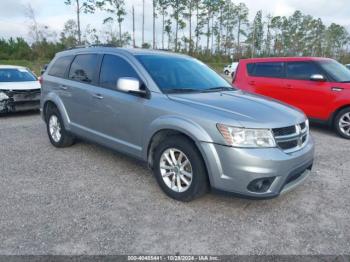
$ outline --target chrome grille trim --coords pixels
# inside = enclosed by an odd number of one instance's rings
[[[309,134],[309,130],[308,125],[304,122],[299,124],[295,125],[295,132],[291,134],[275,136],[275,133],[280,133],[281,128],[272,129],[277,146],[286,153],[292,153],[302,149],[306,144],[308,141]],[[282,145],[285,146],[287,142],[291,142],[289,143],[294,146],[293,147],[287,148],[282,148]],[[290,127],[286,127],[286,129],[291,130],[292,126],[288,126]],[[279,130],[278,132],[274,132],[274,130]],[[301,128],[304,127],[303,129]]]

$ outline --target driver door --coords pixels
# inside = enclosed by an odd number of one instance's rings
[[[332,102],[334,94],[331,90],[329,81],[312,81],[310,76],[317,74],[324,75],[323,71],[313,61],[295,61],[286,63],[286,74],[285,87],[287,92],[286,95],[286,102],[304,111],[305,114],[312,118],[325,119],[328,115],[328,105]]]
[[[145,104],[150,100],[133,94],[120,91],[116,89],[118,79],[122,77],[130,77],[140,79],[134,68],[124,59],[121,56],[105,54],[102,60],[99,81],[99,85],[92,96],[94,99],[91,109],[91,122],[96,133],[96,138],[101,142],[120,151],[123,151],[133,155],[141,155],[142,147],[142,138],[144,127],[144,116],[143,118]]]

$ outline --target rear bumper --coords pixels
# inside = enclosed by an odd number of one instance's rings
[[[250,149],[236,148],[207,143],[202,143],[202,148],[207,166],[211,185],[214,190],[248,198],[263,199],[276,197],[293,189],[304,181],[309,175],[313,164],[314,154],[314,143],[310,136],[306,145],[300,150],[296,152],[288,154],[277,148],[257,149]],[[251,185],[260,180],[264,182],[264,179],[270,180],[270,184],[261,192],[256,191],[251,189]]]
[[[0,113],[17,112],[21,111],[34,110],[38,110],[40,107],[40,100],[41,90],[39,89],[36,89],[32,90],[13,90],[15,91],[7,90],[0,90]]]

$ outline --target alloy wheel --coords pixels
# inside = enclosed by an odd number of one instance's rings
[[[61,137],[61,126],[57,116],[55,115],[51,115],[51,117],[49,119],[49,130],[51,138],[57,143],[60,141]]]
[[[350,136],[350,112],[345,113],[343,116],[340,117],[339,122],[339,127],[342,133],[346,135],[346,136]]]
[[[163,152],[160,161],[160,170],[162,178],[165,184],[172,190],[176,192],[183,192],[187,190],[190,186],[192,182],[193,177],[193,173],[192,166],[188,158],[181,150],[174,148],[169,148]]]

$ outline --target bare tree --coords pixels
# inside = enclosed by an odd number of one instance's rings
[[[36,16],[35,10],[33,8],[30,3],[25,7],[25,15],[28,20],[29,26],[29,34],[31,38],[32,38],[34,43],[36,43],[40,42],[49,38],[53,39],[55,42],[57,36],[56,32],[50,30],[48,26],[38,23]]]
[[[133,35],[133,45],[134,49],[136,47],[135,40],[135,15],[134,4],[132,7],[132,19]]]
[[[156,32],[155,23],[157,15],[156,12],[157,1],[155,0],[152,1],[153,13],[153,46],[152,44],[153,49],[156,49]]]
[[[144,30],[145,14],[145,0],[143,0],[142,9],[142,46],[144,43]]]
[[[81,12],[86,13],[84,14],[90,13],[94,13],[95,9],[95,0],[87,0],[83,1],[79,0],[65,0],[64,4],[65,3],[67,5],[72,5],[74,1],[75,2],[76,8],[77,21],[78,31],[78,43],[81,44],[81,33],[80,16]]]
[[[98,2],[97,1],[97,5],[100,9],[104,10],[112,15],[104,19],[103,23],[107,23],[112,22],[116,19],[118,24],[119,32],[119,41],[120,43],[124,42],[122,38],[122,30],[121,26],[125,16],[126,15],[125,4],[124,0],[103,0]]]

